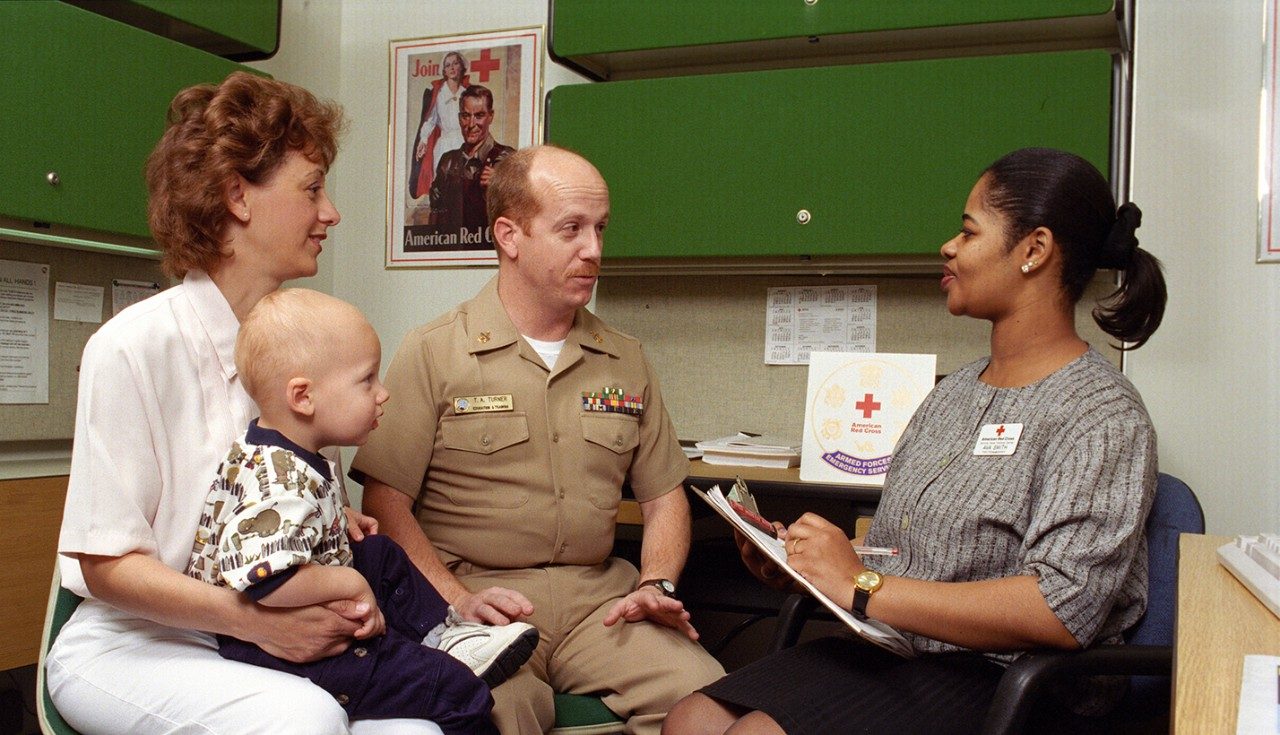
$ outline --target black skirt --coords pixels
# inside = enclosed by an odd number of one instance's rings
[[[933,654],[913,659],[901,658],[854,638],[841,636],[820,639],[770,655],[738,670],[701,690],[707,696],[745,710],[759,710],[771,716],[789,735],[860,733],[871,735],[934,735],[978,733],[1004,669],[976,653]]]

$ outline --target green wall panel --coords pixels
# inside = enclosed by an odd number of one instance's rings
[[[6,80],[0,94],[4,112],[0,117],[0,214],[32,221],[42,221],[147,237],[143,168],[147,156],[163,131],[168,103],[177,91],[194,83],[219,81],[232,71],[245,67],[63,3],[41,2],[0,2],[0,28],[4,29],[5,44],[0,45],[0,78]],[[49,186],[44,177],[55,170],[62,180],[58,186]]]
[[[821,0],[809,6],[800,0],[653,0],[647,3],[629,0],[553,0],[551,50],[563,57],[646,49],[672,48],[734,42],[984,23],[1096,15],[1112,10],[1113,0]]]
[[[605,257],[784,256],[851,254],[890,255],[932,253],[957,229],[966,196],[982,168],[1012,149],[1036,144],[1078,152],[1106,173],[1109,164],[1111,56],[1099,50],[869,64],[559,86],[548,95],[547,139],[579,150],[599,167],[610,186],[613,206]],[[811,222],[800,226],[795,217],[802,208],[813,214]]]

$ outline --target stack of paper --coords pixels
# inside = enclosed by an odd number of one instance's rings
[[[699,442],[695,446],[703,452],[702,461],[710,464],[780,468],[785,468],[798,465],[800,460],[800,442],[765,436],[755,436],[741,432],[736,435]]]

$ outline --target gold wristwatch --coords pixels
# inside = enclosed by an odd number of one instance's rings
[[[866,608],[872,594],[879,590],[883,583],[883,576],[879,573],[869,569],[865,569],[854,578],[855,587],[851,609],[854,616],[861,620],[867,619]]]

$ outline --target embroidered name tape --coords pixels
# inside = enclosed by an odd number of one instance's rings
[[[626,395],[622,389],[606,387],[599,392],[582,392],[583,411],[610,412],[639,416],[644,413],[644,404],[641,397]]]
[[[979,436],[973,451],[973,456],[1006,456],[1014,454],[1024,425],[1017,423],[1007,423],[1005,424],[988,424],[981,427]]]
[[[459,414],[485,412],[510,411],[514,408],[512,394],[503,394],[499,395],[490,395],[459,397],[453,399],[455,413]]]

